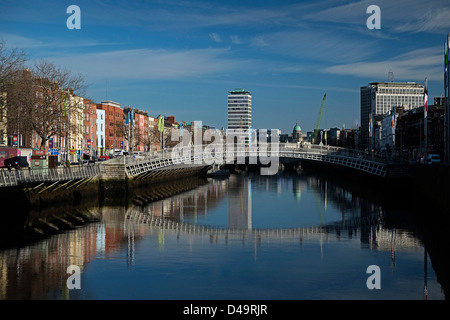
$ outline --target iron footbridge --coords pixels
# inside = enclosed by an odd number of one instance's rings
[[[382,159],[374,156],[370,156],[356,150],[327,146],[312,146],[305,148],[298,148],[294,149],[290,148],[281,148],[279,154],[280,158],[286,158],[301,159],[332,164],[349,168],[372,175],[379,177],[386,177],[388,169],[387,163]]]
[[[118,175],[123,175],[129,178],[141,178],[156,174],[162,174],[179,170],[196,170],[217,164],[244,163],[248,162],[256,164],[263,158],[277,163],[286,159],[295,160],[303,160],[327,163],[349,168],[378,177],[386,177],[388,170],[388,165],[383,159],[370,156],[355,150],[328,146],[310,145],[306,147],[291,147],[286,144],[277,144],[274,149],[263,152],[257,149],[238,149],[235,153],[232,146],[232,152],[213,152],[203,149],[197,150],[193,148],[192,152],[184,153],[180,151],[168,150],[162,153],[145,153],[140,156],[126,156],[91,165],[64,167],[37,170],[0,168],[0,187],[9,187],[40,183],[57,183],[90,179],[97,177],[102,177],[112,171],[112,167]]]
[[[279,148],[275,150],[270,150],[264,153],[266,161],[268,157],[273,161],[277,161],[285,159],[293,159],[304,160],[327,163],[350,168],[362,172],[379,177],[385,177],[387,174],[388,165],[383,159],[372,156],[366,155],[362,152],[343,148],[328,146],[311,145],[307,147],[289,147],[284,144],[279,144]],[[258,150],[240,150],[229,152],[223,152],[215,154],[212,152],[197,152],[193,149],[187,156],[179,156],[177,152],[174,156],[171,150],[151,156],[148,155],[135,158],[127,157],[122,161],[124,161],[126,173],[128,177],[135,177],[146,174],[152,171],[170,168],[204,166],[216,164],[242,163],[252,158],[256,164],[258,158],[261,159],[261,152]]]

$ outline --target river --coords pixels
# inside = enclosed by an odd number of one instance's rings
[[[315,175],[291,173],[267,176],[249,173],[222,179],[193,179],[181,189],[173,187],[177,182],[154,188],[136,190],[125,203],[103,201],[77,204],[96,218],[91,221],[32,243],[9,246],[4,242],[0,251],[0,300],[125,300],[129,299],[170,300],[378,300],[445,300],[445,259],[435,228],[440,229],[440,221],[434,218],[424,223],[414,217],[421,215],[409,207],[390,206],[369,196],[357,186],[350,186]],[[173,195],[159,200],[149,200],[159,190],[173,190]]]

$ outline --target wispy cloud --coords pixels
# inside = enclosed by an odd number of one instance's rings
[[[424,32],[441,33],[450,30],[450,6],[448,2],[446,7],[442,7],[429,9],[426,11],[419,15],[418,13],[402,23],[396,26],[395,29],[400,32],[411,32],[415,33],[420,32]]]
[[[376,5],[380,8],[381,14],[381,27],[384,32],[416,32],[447,33],[450,26],[450,2],[446,0],[435,0],[431,1],[415,0],[398,0],[394,1],[388,0],[379,0],[375,1],[369,0],[363,0],[336,6],[332,3],[325,9],[304,15],[304,19],[311,21],[319,21],[335,23],[345,25],[354,25],[365,26],[369,14],[365,13],[369,5]]]
[[[243,42],[240,38],[240,37],[235,35],[231,35],[230,38],[232,43],[235,44],[242,44]]]
[[[344,33],[320,29],[306,29],[302,30],[290,30],[264,34],[254,38],[252,44],[256,46],[263,47],[269,52],[300,59],[304,59],[324,62],[328,65],[332,63],[340,62],[359,61],[377,53],[379,49],[376,42],[370,39],[364,38],[359,41],[357,47],[355,44],[355,38]]]
[[[38,39],[29,37],[25,37],[20,35],[8,33],[4,33],[0,32],[0,39],[4,39],[9,46],[15,47],[19,47],[24,49],[43,48],[48,48],[52,50],[60,50],[66,48],[77,48],[96,47],[116,45],[124,44],[121,42],[101,41],[94,39],[84,37],[76,40],[56,39],[52,38],[52,40],[48,41],[44,41],[43,38]],[[46,36],[50,38],[52,37]]]
[[[395,57],[387,60],[372,62],[361,62],[337,65],[322,70],[326,73],[341,75],[348,75],[358,77],[369,77],[375,79],[387,79],[388,72],[392,70],[396,79],[420,81],[426,77],[430,80],[442,80],[442,47],[432,47],[430,48],[418,49]]]
[[[258,47],[266,47],[267,45],[266,41],[265,41],[263,36],[257,36],[252,39],[252,45]]]
[[[222,42],[222,40],[219,34],[215,33],[210,33],[209,36],[214,42],[218,43]]]
[[[145,79],[177,79],[215,74],[232,70],[245,63],[245,61],[234,60],[226,56],[228,49],[201,49],[172,51],[168,50],[163,50],[138,49],[134,50],[125,50],[85,54],[62,57],[55,57],[49,58],[58,65],[62,65],[74,71],[80,72],[92,78]]]

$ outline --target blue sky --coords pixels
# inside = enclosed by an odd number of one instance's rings
[[[150,115],[174,115],[177,121],[199,121],[218,128],[227,126],[227,93],[236,88],[245,88],[253,93],[253,127],[268,129],[277,128],[290,133],[297,119],[304,132],[314,129],[324,92],[327,96],[321,127],[353,127],[360,116],[360,102],[359,89],[370,82],[387,81],[390,69],[394,74],[395,81],[409,81],[422,82],[427,76],[430,97],[443,95],[443,45],[450,28],[450,1],[373,0],[369,1],[233,1],[178,1],[166,0],[156,1],[0,0],[0,36],[8,45],[23,48],[27,53],[30,66],[35,60],[46,58],[59,66],[84,75],[88,84],[87,96],[95,101],[112,100],[124,106],[130,105],[148,111]],[[79,5],[81,12],[81,29],[69,30],[66,25],[69,15],[66,11],[71,4]],[[372,15],[365,12],[370,4],[379,6],[381,14],[381,29],[367,29],[366,21]]]

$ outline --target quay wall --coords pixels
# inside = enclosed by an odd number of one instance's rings
[[[413,181],[416,191],[416,195],[432,206],[449,207],[450,203],[449,191],[450,189],[450,165],[435,164],[433,165],[417,165],[414,169]]]

